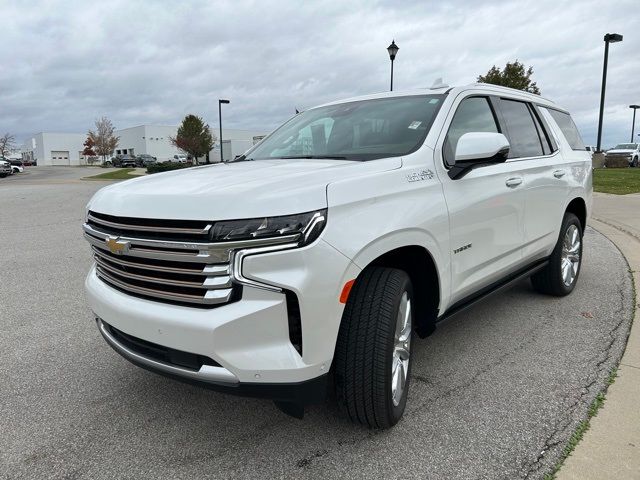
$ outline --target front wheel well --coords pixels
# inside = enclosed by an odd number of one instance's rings
[[[577,216],[581,224],[582,229],[583,233],[586,227],[587,215],[586,203],[583,198],[577,197],[570,202],[567,207],[566,212],[570,212]]]
[[[417,245],[402,247],[389,251],[372,261],[368,266],[380,266],[401,269],[409,275],[413,286],[416,317],[416,333],[423,338],[433,333],[438,315],[438,310],[440,299],[440,286],[438,272],[433,258],[425,248]]]

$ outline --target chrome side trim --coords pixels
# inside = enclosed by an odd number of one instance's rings
[[[198,304],[213,305],[227,302],[231,296],[232,292],[232,288],[213,290],[209,290],[202,296],[174,293],[170,293],[160,290],[132,285],[121,281],[114,277],[104,270],[98,265],[96,268],[96,275],[108,284],[112,284],[126,291],[148,296],[176,302],[182,302]]]
[[[208,223],[203,229],[180,227],[146,226],[135,224],[129,224],[113,222],[98,218],[94,216],[89,212],[86,218],[94,223],[103,225],[109,227],[125,230],[146,231],[177,234],[207,234],[213,225]]]
[[[217,367],[209,365],[204,365],[197,371],[186,369],[152,359],[135,352],[118,342],[108,331],[104,323],[101,319],[95,318],[100,332],[105,340],[114,350],[125,358],[133,363],[142,365],[152,369],[195,380],[212,383],[216,383],[235,384],[239,382],[238,378],[230,371],[222,367]]]
[[[261,289],[279,292],[283,290],[279,287],[278,287],[253,280],[248,278],[243,275],[242,270],[243,262],[244,258],[251,255],[279,251],[298,247],[298,243],[289,243],[291,244],[268,246],[264,247],[240,250],[233,253],[232,266],[232,277],[235,282],[245,285]]]

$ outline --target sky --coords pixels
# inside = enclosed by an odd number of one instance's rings
[[[452,86],[472,83],[494,65],[500,66],[517,59],[535,70],[533,76],[543,95],[571,112],[587,144],[595,145],[597,129],[605,33],[621,33],[625,40],[610,47],[602,147],[630,140],[632,117],[631,104],[640,104],[640,5],[637,0],[438,1],[288,0],[273,1],[106,0],[102,1],[0,1],[1,34],[0,63],[0,134],[13,133],[20,144],[38,132],[87,132],[97,118],[107,115],[118,129],[143,124],[177,125],[187,113],[197,114],[216,129],[218,124],[217,98],[227,98],[232,103],[223,106],[224,127],[270,131],[292,116],[294,111],[337,99],[389,89],[390,62],[386,48],[394,38],[400,49],[394,64],[394,90],[428,87],[439,77]],[[640,111],[635,130],[640,132]]]

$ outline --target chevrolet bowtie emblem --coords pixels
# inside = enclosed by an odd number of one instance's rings
[[[119,255],[127,253],[129,250],[130,243],[126,241],[122,241],[115,237],[109,237],[105,242],[107,247],[111,253]]]

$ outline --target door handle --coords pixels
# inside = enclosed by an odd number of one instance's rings
[[[507,187],[513,188],[517,187],[519,185],[523,182],[523,178],[521,177],[512,177],[508,179],[507,179],[505,183]]]
[[[565,171],[560,169],[561,170],[555,170],[553,173],[554,177],[558,178],[558,179],[564,176],[565,175]]]

